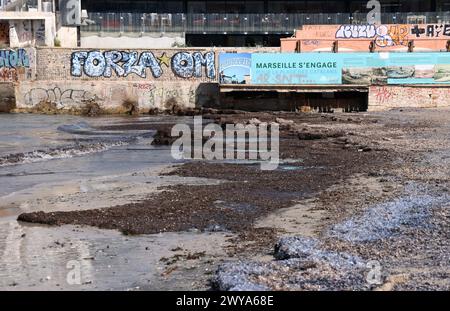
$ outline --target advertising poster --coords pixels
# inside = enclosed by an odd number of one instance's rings
[[[219,82],[222,84],[250,84],[251,60],[252,54],[248,53],[220,53],[219,56]]]
[[[343,57],[342,84],[444,84],[450,82],[450,55],[446,53],[353,53],[349,54],[336,54],[336,57]]]
[[[387,52],[385,53],[254,53],[221,53],[219,57],[219,78],[221,84],[246,84],[269,85],[359,85],[444,84],[450,83],[450,53],[420,53]]]
[[[337,54],[329,53],[295,53],[291,54],[285,53],[252,53],[252,78],[251,80],[253,84],[269,84],[292,85],[300,84],[307,85],[342,84],[342,67],[343,69],[342,57],[336,57]]]

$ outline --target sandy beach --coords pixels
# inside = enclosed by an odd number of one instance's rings
[[[374,290],[449,290],[449,169],[450,153],[448,109],[409,110],[376,113],[327,114],[289,113],[256,113],[207,111],[203,118],[219,124],[246,123],[253,120],[280,124],[280,166],[275,171],[263,171],[253,162],[175,161],[170,154],[170,146],[151,144],[154,134],[176,123],[188,122],[192,118],[168,116],[96,118],[20,115],[13,116],[30,127],[9,128],[11,135],[25,142],[33,135],[47,137],[28,150],[10,142],[0,142],[0,182],[2,186],[0,209],[0,288],[7,290],[137,290],[160,289],[205,290],[209,289],[236,290],[256,289],[269,290]],[[82,283],[73,285],[66,280],[72,260],[80,264]],[[40,129],[40,118],[51,118],[53,122]],[[368,278],[375,271],[377,282],[369,282]],[[374,271],[373,261],[379,264]]]

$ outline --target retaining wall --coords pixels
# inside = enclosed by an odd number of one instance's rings
[[[36,53],[36,63],[33,69],[34,75],[22,78],[16,86],[16,110],[21,111],[32,110],[41,103],[51,103],[59,110],[67,110],[74,111],[83,104],[95,102],[107,113],[123,112],[127,105],[131,105],[138,107],[139,112],[145,113],[154,108],[163,109],[170,109],[175,105],[185,108],[192,108],[216,101],[218,97],[216,63],[216,52],[207,49],[141,50],[98,50],[43,48],[37,48]]]
[[[450,107],[450,86],[371,86],[369,89],[369,111],[381,111],[396,108],[427,108]]]
[[[156,108],[163,110],[178,106],[182,108],[192,108],[200,106],[220,106],[218,79],[218,54],[222,51],[239,51],[235,49],[170,49],[138,50],[96,50],[53,48],[26,48],[24,49],[0,50],[0,82],[14,85],[16,102],[15,111],[39,111],[42,104],[49,104],[59,112],[80,112],[89,104],[95,104],[106,113],[119,113],[128,111],[131,104],[140,114]],[[441,85],[400,86],[394,85],[368,86],[368,109],[374,111],[406,107],[418,107],[422,108],[450,106],[450,87]]]

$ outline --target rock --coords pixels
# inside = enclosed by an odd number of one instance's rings
[[[210,225],[203,230],[206,232],[224,232],[228,230],[224,227],[220,225],[216,224],[212,224]]]
[[[276,118],[276,122],[283,126],[284,124],[285,126],[294,124],[294,121],[292,120],[288,120],[281,118]]]
[[[252,125],[258,125],[262,123],[259,119],[255,118],[250,119],[248,122],[247,120],[247,124]]]
[[[325,138],[325,136],[321,134],[317,133],[305,132],[298,132],[297,135],[298,139],[303,140],[317,140]]]
[[[256,284],[248,279],[250,275],[262,275],[267,273],[267,270],[265,266],[259,263],[247,262],[231,262],[220,265],[215,276],[211,281],[212,288],[220,291],[267,291],[270,289],[263,285]]]
[[[97,116],[102,114],[102,110],[100,106],[95,100],[91,99],[92,100],[87,100],[83,102],[84,106],[82,110],[82,114],[86,116],[92,117]]]
[[[161,113],[159,109],[157,108],[152,108],[150,109],[148,114],[151,115],[157,115]]]
[[[169,128],[161,128],[163,129],[158,129],[156,134],[155,134],[153,138],[154,138],[151,144],[154,145],[170,145],[179,137],[172,137],[171,134],[171,129]]]
[[[363,267],[364,263],[360,258],[346,253],[341,253],[325,250],[320,248],[320,244],[318,240],[307,237],[298,236],[294,237],[284,237],[279,240],[275,246],[274,256],[277,260],[298,259],[310,261],[317,263],[324,263],[332,267],[340,269],[347,269],[355,267]]]
[[[279,240],[275,246],[274,257],[278,260],[282,260],[294,258],[307,258],[311,253],[313,249],[317,246],[318,242],[310,238],[300,237],[284,237]]]

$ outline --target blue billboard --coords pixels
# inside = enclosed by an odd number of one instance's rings
[[[220,71],[223,76],[220,82],[225,84],[236,83],[249,83],[262,85],[266,84],[281,85],[339,85],[344,84],[367,85],[394,84],[450,84],[450,53],[402,53],[398,52],[392,53],[383,53],[255,53],[251,54],[229,53],[220,53]]]
[[[307,84],[342,84],[342,73],[343,61],[341,57],[335,57],[337,54],[327,53],[308,53],[300,54],[266,53],[262,54],[254,53],[252,57],[251,71],[252,75],[252,84],[277,84],[284,85]]]

